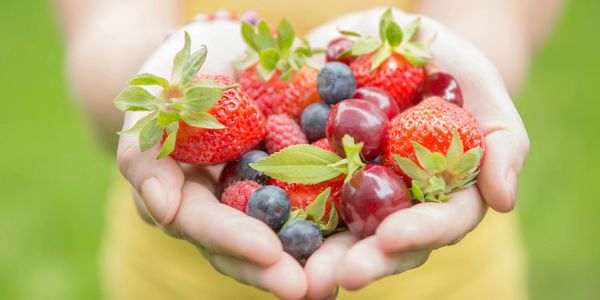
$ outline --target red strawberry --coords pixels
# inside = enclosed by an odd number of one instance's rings
[[[312,145],[322,149],[327,150],[334,153],[336,152],[329,142],[327,138],[322,138],[324,139],[320,139],[312,143]]]
[[[285,114],[276,114],[268,117],[267,120],[265,140],[265,145],[267,149],[268,153],[273,153],[292,145],[303,144],[308,144],[308,140],[299,125],[291,118]]]
[[[186,31],[184,48],[176,56],[171,81],[151,74],[142,74],[133,78],[126,89],[120,93],[114,101],[115,106],[123,111],[149,111],[148,115],[140,120],[131,128],[119,134],[139,136],[140,150],[145,151],[162,142],[162,148],[158,158],[162,158],[170,154],[175,159],[183,162],[197,164],[214,164],[226,162],[235,159],[258,144],[265,134],[265,118],[254,103],[238,86],[231,78],[223,75],[197,75],[206,57],[207,49],[203,45],[197,52],[190,53],[191,43],[189,35]],[[155,96],[142,87],[152,85],[162,87],[163,91]]]
[[[180,121],[180,126],[177,136],[176,146],[171,156],[180,161],[198,164],[213,164],[226,162],[237,158],[244,153],[256,146],[265,134],[265,123],[263,115],[254,104],[240,88],[234,88],[224,92],[222,98],[207,112],[227,128],[221,129],[205,129],[189,125],[184,121]],[[199,75],[195,80],[211,80],[223,85],[230,85],[236,83],[230,78],[223,75]]]
[[[467,186],[473,183],[485,149],[484,141],[482,132],[478,129],[476,121],[472,114],[460,107],[438,97],[432,97],[424,100],[418,105],[403,112],[391,121],[387,139],[382,154],[382,160],[384,164],[403,177],[404,181],[410,186],[412,182],[417,184],[422,191],[429,190],[423,197],[429,194],[431,198],[426,200],[445,200],[448,193]],[[440,183],[440,179],[445,183],[439,186],[441,190],[432,190],[431,185]],[[438,177],[432,181],[431,177]]]
[[[237,182],[225,189],[221,197],[221,203],[225,204],[241,211],[245,213],[248,200],[253,192],[260,188],[260,185],[254,181],[246,180]]]
[[[341,197],[341,190],[344,180],[344,176],[340,174],[340,176],[330,180],[315,184],[286,183],[275,179],[270,180],[269,184],[277,186],[283,189],[287,192],[290,199],[292,210],[300,209],[304,209],[310,205],[315,198],[322,192],[329,187],[331,188],[331,192],[326,201],[325,220],[327,220],[332,202],[340,215],[341,211],[340,201]]]
[[[369,86],[377,87],[386,90],[395,100],[401,111],[410,107],[425,77],[425,71],[423,67],[431,56],[428,48],[429,42],[411,41],[419,29],[419,18],[402,29],[394,20],[390,9],[382,15],[380,22],[380,40],[368,36],[360,37],[355,43],[351,50],[352,54],[359,56],[350,65],[356,79],[358,88]]]
[[[283,19],[279,25],[275,39],[268,23],[260,22],[257,26],[257,32],[252,25],[243,22],[242,29],[242,36],[249,47],[247,56],[244,60],[237,63],[238,69],[245,70],[240,74],[239,82],[245,92],[256,101],[262,112],[267,116],[274,114],[286,113],[297,121],[305,107],[320,100],[316,88],[317,70],[308,66],[308,58],[313,55],[313,51],[307,43],[292,50],[293,43],[296,38],[292,27],[287,20]]]

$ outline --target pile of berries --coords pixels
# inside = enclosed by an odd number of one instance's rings
[[[327,235],[346,229],[362,237],[372,235],[382,220],[391,213],[424,202],[447,202],[452,192],[474,185],[484,152],[483,137],[472,114],[463,109],[463,97],[458,81],[447,73],[426,74],[425,66],[431,57],[428,47],[431,42],[413,41],[419,26],[419,19],[401,29],[388,9],[381,18],[379,39],[347,31],[329,43],[325,52],[327,63],[320,69],[311,64],[310,57],[319,52],[303,41],[298,44],[292,26],[284,19],[275,31],[264,21],[254,26],[243,22],[241,33],[248,46],[247,57],[235,64],[242,70],[238,83],[225,76],[197,75],[206,55],[206,47],[190,54],[190,39],[186,33],[185,47],[177,55],[171,80],[148,74],[137,75],[114,101],[120,110],[147,111],[151,113],[122,134],[139,134],[141,150],[146,150],[160,143],[162,148],[159,158],[169,155],[178,161],[196,164],[226,164],[219,180],[217,193],[222,203],[260,220],[279,234],[284,250],[301,262],[318,249]],[[155,85],[163,87],[161,94],[153,95],[140,86]]]

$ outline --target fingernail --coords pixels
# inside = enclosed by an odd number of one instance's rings
[[[506,180],[508,187],[511,199],[510,198],[511,204],[511,209],[515,208],[516,202],[517,186],[518,182],[517,181],[517,176],[516,172],[512,169],[510,169],[507,173]]]
[[[163,221],[166,214],[167,202],[167,197],[166,192],[163,186],[157,178],[153,177],[144,181],[141,187],[140,192],[141,197],[143,198],[148,210],[154,219],[159,223]]]

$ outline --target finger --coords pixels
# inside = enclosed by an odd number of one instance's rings
[[[234,279],[239,282],[257,287],[257,288],[268,291],[272,293],[281,299],[300,299],[305,296],[307,285],[306,277],[302,268],[296,260],[287,254],[282,255],[276,263],[267,267],[262,267],[244,260],[221,254],[208,254],[207,256],[210,263],[221,273]]]
[[[410,251],[393,254],[384,252],[379,246],[375,235],[360,241],[350,248],[338,265],[336,276],[339,285],[348,290],[358,290],[383,277],[404,272],[422,265],[427,259],[430,253],[428,249]]]
[[[523,123],[516,109],[501,77],[493,63],[488,59],[478,49],[435,21],[426,17],[422,17],[422,27],[421,34],[424,38],[436,36],[430,48],[435,59],[430,65],[429,69],[438,69],[450,71],[460,83],[465,97],[465,106],[476,118],[485,138],[486,151],[479,178],[479,186],[486,202],[497,211],[506,212],[514,209],[518,175],[526,159],[529,148],[529,140]]]
[[[170,157],[166,157],[160,160],[156,159],[160,151],[158,146],[144,152],[140,151],[137,137],[129,137],[121,136],[117,152],[117,160],[119,168],[121,172],[139,194],[149,212],[156,221],[161,224],[167,224],[171,222],[177,211],[181,200],[181,190],[184,180],[184,176],[178,163]],[[130,128],[142,115],[138,113],[133,113],[127,112],[125,116],[124,129]]]
[[[351,246],[360,239],[349,232],[343,232],[328,237],[323,244],[308,260],[305,266],[305,270],[308,282],[308,286],[307,299],[329,299],[337,292],[336,269],[340,261]]]
[[[164,228],[172,235],[184,239],[199,246],[204,247],[210,252],[226,253],[231,256],[245,258],[251,262],[266,266],[278,262],[283,252],[281,244],[275,233],[266,225],[262,222],[226,205],[221,204],[209,190],[200,183],[188,181],[183,188],[183,200],[180,208],[173,222]]]
[[[451,195],[451,200],[447,203],[422,203],[406,209],[398,211],[388,216],[379,226],[376,231],[375,237],[383,251],[392,252],[423,249],[434,249],[458,242],[469,232],[477,226],[484,216],[487,207],[482,200],[476,187],[473,186],[467,189],[460,191]]]

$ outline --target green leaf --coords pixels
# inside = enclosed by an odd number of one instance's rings
[[[363,36],[357,40],[352,48],[352,54],[355,55],[362,55],[370,53],[381,47],[382,43],[374,38],[370,36]]]
[[[459,135],[456,131],[455,132],[454,130],[452,139],[446,155],[446,159],[448,163],[448,169],[452,169],[455,164],[458,163],[464,152],[463,144]]]
[[[356,37],[361,37],[361,34],[360,34],[356,32],[347,30],[343,30],[338,28],[338,32],[343,35],[345,36]]]
[[[258,34],[255,39],[255,43],[258,48],[258,50],[261,50],[269,48],[275,48],[275,40],[272,33],[270,26],[265,22],[264,21],[260,21],[257,27],[258,27]]]
[[[357,170],[365,165],[362,161],[360,154],[363,147],[365,143],[355,143],[354,138],[347,134],[342,138],[343,149],[346,156],[348,169],[346,175],[345,182],[350,181],[352,177]]]
[[[327,224],[323,225],[322,222],[319,227],[325,236],[334,232],[338,226],[339,222],[339,217],[337,211],[332,203],[331,207]]]
[[[318,222],[322,220],[324,216],[326,207],[326,201],[329,196],[331,192],[331,188],[329,187],[323,191],[312,201],[310,205],[307,206],[305,212],[313,221]]]
[[[118,135],[123,136],[137,136],[139,135],[141,130],[147,125],[149,121],[156,118],[156,112],[149,114],[136,122],[132,127],[124,131],[121,131],[117,132]]]
[[[133,86],[135,87],[128,87],[121,92],[113,101],[115,107],[122,111],[130,110],[141,111],[150,111],[155,109],[156,97],[143,88]]]
[[[481,159],[483,155],[482,149],[479,147],[475,147],[466,152],[461,158],[459,162],[450,170],[453,174],[460,175],[458,174],[473,173],[478,166]]]
[[[213,80],[208,80],[203,79],[199,80],[194,80],[189,86],[189,88],[203,87],[204,88],[215,88],[220,89],[223,91],[229,90],[230,89],[239,87],[239,84],[236,83],[231,85],[223,85]]]
[[[157,159],[161,159],[172,153],[175,148],[177,132],[179,127],[179,123],[172,123],[167,127],[167,131],[168,135],[163,144],[161,148],[161,151],[157,157]]]
[[[431,154],[431,151],[425,147],[418,143],[414,141],[410,141],[413,146],[417,160],[423,168],[426,163],[426,157]]]
[[[252,168],[278,180],[290,183],[302,183],[306,184],[317,183],[331,179],[338,176],[342,173],[328,165],[337,163],[342,158],[332,152],[310,145],[294,145],[286,148],[250,165]]]
[[[178,52],[174,58],[173,65],[171,80],[176,86],[180,81],[183,75],[183,69],[190,55],[191,39],[189,34],[186,30],[185,35],[185,40],[183,48]]]
[[[283,18],[280,23],[278,27],[278,32],[277,41],[279,49],[282,53],[286,53],[292,46],[294,41],[295,35],[294,30],[292,26],[287,19]]]
[[[249,49],[247,49],[243,59],[234,62],[233,64],[236,69],[241,70],[245,70],[255,65],[259,62],[259,57],[257,52]]]
[[[258,48],[255,42],[257,35],[256,35],[254,26],[244,21],[243,20],[241,27],[241,34],[245,42],[250,48],[256,50],[254,51],[258,51]]]
[[[414,179],[412,182],[411,189],[411,193],[414,199],[415,199],[421,202],[424,202],[424,196],[422,191]]]
[[[281,80],[284,81],[290,81],[292,77],[293,73],[293,68],[289,68],[285,72],[284,71],[280,77]]]
[[[425,66],[431,58],[431,54],[429,48],[429,46],[423,43],[419,42],[413,42],[415,43],[410,43],[403,45],[403,49],[400,50],[400,53],[412,64],[416,66]]]
[[[413,39],[419,28],[421,19],[416,17],[413,21],[403,28],[404,35],[402,41],[403,43],[407,43]]]
[[[206,58],[207,53],[207,49],[205,45],[202,45],[196,52],[192,53],[183,68],[182,73],[181,86],[185,86],[190,83],[197,74],[204,63]]]
[[[258,72],[258,76],[261,81],[266,82],[270,80],[275,73],[275,70],[267,70],[261,65],[263,64],[259,64],[256,68],[257,72]]]
[[[406,175],[408,175],[411,179],[416,180],[426,181],[431,175],[423,170],[415,163],[411,160],[407,158],[400,157],[399,155],[393,154],[394,159],[398,165]]]
[[[381,64],[383,62],[391,55],[391,50],[387,47],[381,47],[373,56],[371,60],[371,71],[372,71],[378,68]]]
[[[131,79],[128,84],[131,85],[139,85],[143,86],[150,85],[157,85],[166,88],[170,85],[167,79],[152,74],[144,73],[145,74],[140,74]]]
[[[445,157],[442,153],[435,152],[427,155],[426,155],[424,163],[422,166],[428,173],[432,174],[436,174],[441,172],[445,170],[447,166],[447,162]]]
[[[161,140],[164,132],[164,127],[158,125],[157,118],[154,118],[147,123],[140,131],[139,142],[140,149],[142,152],[147,150],[158,144]]]
[[[397,47],[402,41],[402,38],[403,34],[401,29],[399,25],[394,22],[392,22],[387,25],[387,28],[385,34],[386,35],[388,44],[393,48]]]
[[[227,128],[217,120],[211,114],[204,112],[185,112],[182,117],[183,121],[189,125],[196,127],[208,129],[222,129]]]
[[[426,199],[427,195],[432,193],[441,191],[445,191],[446,186],[445,181],[441,178],[437,176],[431,176],[428,181],[428,184],[423,191],[426,195]]]
[[[284,224],[283,224],[282,228],[286,227],[289,224],[297,220],[304,220],[306,219],[306,215],[303,210],[295,210],[291,212],[288,218]]]
[[[203,112],[208,110],[214,106],[223,96],[223,89],[219,87],[194,87],[188,89],[184,91],[184,107],[188,110],[195,112]]]
[[[265,49],[261,50],[259,54],[261,66],[266,70],[270,71],[275,69],[279,60],[279,53],[276,49],[272,48],[267,48],[269,49]]]
[[[386,34],[389,24],[394,23],[394,21],[392,13],[391,8],[388,8],[382,15],[380,19],[379,26],[379,33],[381,42],[384,43],[387,41],[387,34]]]
[[[180,117],[179,113],[175,112],[171,112],[160,110],[162,111],[159,111],[157,123],[160,126],[166,126],[174,122],[179,121]]]

